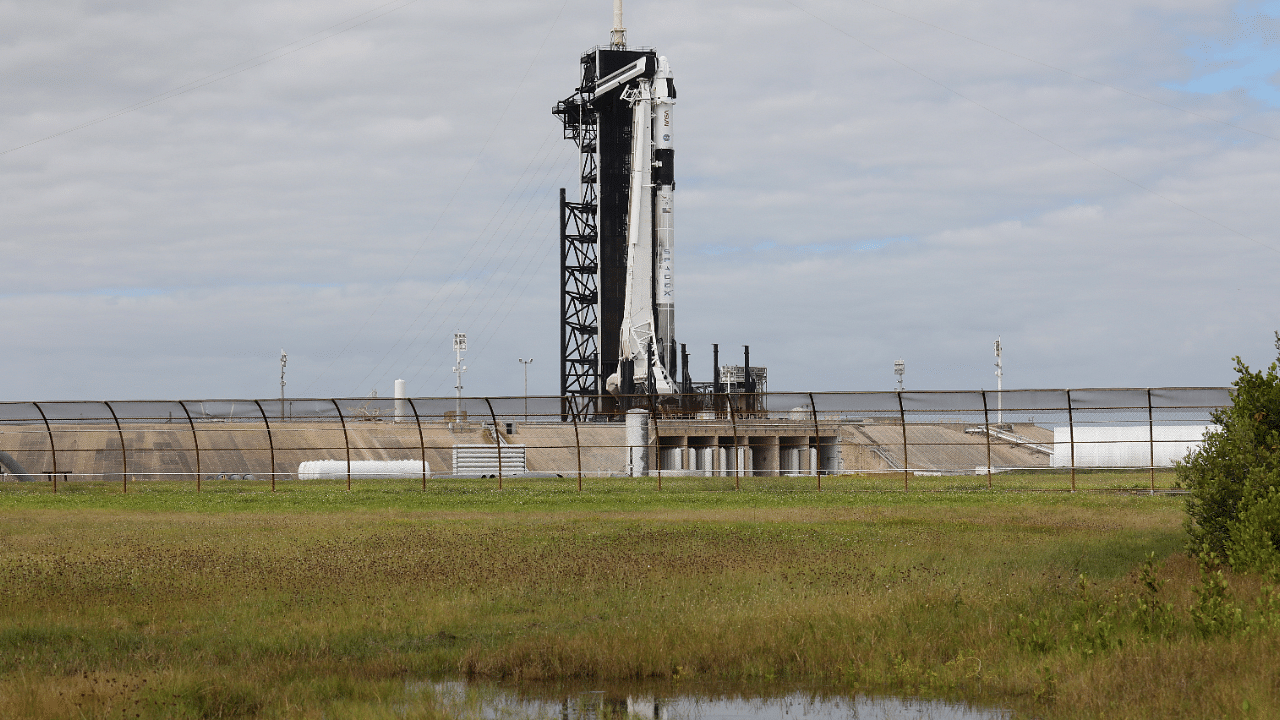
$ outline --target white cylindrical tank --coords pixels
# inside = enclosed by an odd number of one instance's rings
[[[430,475],[429,465],[426,461],[414,460],[357,460],[350,462],[350,477],[355,478],[384,479],[406,479],[421,478],[424,473]],[[348,475],[348,462],[344,460],[313,460],[300,463],[297,473],[298,480],[329,480],[346,479]]]
[[[781,470],[783,474],[790,475],[799,474],[800,466],[800,447],[791,446],[783,448],[781,455]]]
[[[649,412],[642,409],[631,409],[626,414],[626,441],[628,448],[628,475],[633,476],[645,476],[649,474],[648,452],[649,440]]]
[[[402,379],[395,380],[394,392],[395,402],[394,406],[395,416],[395,421],[400,422],[405,421],[411,414],[407,398],[406,387],[406,382]]]
[[[661,460],[659,470],[666,471],[673,471],[674,474],[684,470],[681,455],[681,448],[677,446],[668,446],[661,449]]]

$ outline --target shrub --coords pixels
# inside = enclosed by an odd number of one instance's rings
[[[1214,412],[1213,418],[1219,429],[1206,433],[1203,444],[1176,467],[1178,479],[1190,491],[1186,505],[1190,547],[1194,553],[1212,553],[1225,558],[1236,570],[1259,570],[1271,567],[1280,559],[1280,429],[1280,358],[1265,372],[1253,372],[1236,356],[1237,379],[1233,382],[1232,405]],[[1276,348],[1280,354],[1280,333],[1276,334]]]
[[[1231,635],[1245,627],[1245,622],[1242,610],[1235,605],[1230,595],[1228,585],[1214,553],[1206,551],[1200,558],[1201,587],[1196,590],[1197,600],[1190,609],[1193,623],[1200,634],[1205,637],[1216,635]]]

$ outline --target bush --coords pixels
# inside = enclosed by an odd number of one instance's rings
[[[1186,505],[1190,549],[1197,554],[1212,553],[1225,558],[1236,570],[1262,570],[1275,567],[1280,558],[1280,390],[1280,358],[1265,372],[1253,372],[1236,356],[1237,379],[1233,382],[1232,405],[1214,412],[1213,419],[1220,428],[1206,433],[1203,445],[1190,453],[1176,468],[1179,482],[1190,490]],[[1276,348],[1280,354],[1280,333],[1276,334]]]

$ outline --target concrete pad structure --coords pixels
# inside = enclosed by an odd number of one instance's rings
[[[293,477],[300,463],[310,460],[426,460],[434,476],[454,475],[455,448],[467,446],[522,446],[526,472],[574,476],[661,475],[674,476],[778,476],[903,471],[952,474],[984,472],[988,462],[995,468],[1049,468],[1054,432],[1032,424],[1012,425],[1001,438],[965,424],[907,424],[870,420],[812,420],[800,414],[793,418],[646,419],[650,428],[643,448],[630,448],[623,423],[501,422],[496,429],[488,422],[398,422],[382,418],[342,423],[326,420],[254,422],[122,423],[59,424],[50,429],[34,423],[0,426],[0,449],[11,453],[30,474],[113,480],[126,472],[131,480],[192,479],[251,475],[260,479]],[[635,450],[647,457],[644,463],[633,462]]]

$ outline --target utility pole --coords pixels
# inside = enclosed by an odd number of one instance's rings
[[[456,363],[453,369],[457,378],[456,390],[457,394],[455,420],[457,422],[461,422],[463,418],[462,409],[462,392],[463,388],[462,379],[462,374],[468,369],[462,363],[462,354],[467,348],[466,333],[454,333],[453,345],[456,355]]]
[[[518,361],[523,365],[524,375],[524,395],[525,417],[525,422],[528,423],[528,364],[532,364],[533,360],[532,358],[526,360],[518,357]]]

